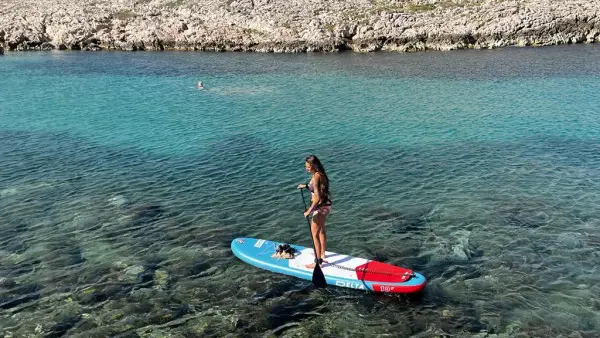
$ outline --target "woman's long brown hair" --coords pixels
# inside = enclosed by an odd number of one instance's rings
[[[329,180],[323,165],[318,158],[314,155],[310,155],[305,158],[305,161],[311,165],[314,169],[316,171],[322,176],[320,183],[316,188],[319,189],[319,195],[322,201],[321,201],[320,205],[328,205],[332,203],[331,195],[329,189]]]

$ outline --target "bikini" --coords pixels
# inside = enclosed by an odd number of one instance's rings
[[[327,204],[320,204],[316,206],[317,207],[313,209],[312,215],[313,213],[313,216],[319,213],[326,215],[330,212],[331,208],[331,201],[328,201]],[[314,185],[311,180],[306,186],[311,193],[314,193]]]

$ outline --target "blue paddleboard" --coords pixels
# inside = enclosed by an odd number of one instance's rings
[[[328,261],[322,265],[322,271],[328,284],[342,287],[388,293],[412,293],[422,291],[426,284],[426,280],[423,275],[408,269],[381,262],[336,253],[327,251],[325,260]],[[278,245],[285,243],[253,238],[236,238],[231,243],[231,248],[234,254],[241,260],[259,268],[308,280],[312,279],[313,269],[305,267],[314,261],[314,252],[312,247],[307,248],[299,245],[290,244],[296,251],[294,258],[288,259],[276,257],[272,257]]]

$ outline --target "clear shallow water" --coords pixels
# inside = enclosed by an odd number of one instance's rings
[[[600,330],[600,215],[600,107],[600,47],[590,46],[403,54],[279,55],[188,53],[11,53],[0,59],[0,249],[0,332],[5,336],[135,337],[192,336],[402,336],[553,337],[574,334],[595,338]],[[427,277],[430,283],[422,297],[376,295],[338,288],[313,290],[310,283],[259,270],[237,260],[229,250],[230,239],[242,235],[310,244],[296,183],[305,181],[302,159],[312,151],[323,159],[331,179],[335,205],[328,223],[329,249],[377,259],[415,269]],[[194,89],[198,79],[209,87],[205,92]]]

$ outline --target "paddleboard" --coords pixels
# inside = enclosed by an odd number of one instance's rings
[[[422,291],[426,284],[426,280],[424,276],[412,270],[372,260],[326,251],[326,262],[321,266],[323,271],[327,284],[354,289],[365,290],[387,293],[412,293]],[[272,257],[278,245],[283,243],[263,239],[249,238],[235,238],[231,243],[231,248],[234,254],[241,260],[251,265],[270,271],[308,280],[312,279],[313,269],[305,267],[314,261],[314,252],[312,247],[305,247],[298,245],[290,244],[296,251],[294,258],[289,259]]]

